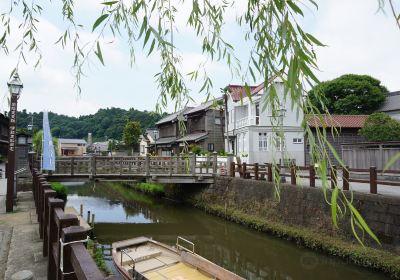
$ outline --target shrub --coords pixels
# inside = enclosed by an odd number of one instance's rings
[[[202,148],[199,146],[195,144],[191,144],[189,147],[190,151],[197,155],[201,155],[203,152]]]
[[[65,187],[65,186],[58,182],[51,182],[51,188],[57,193],[55,197],[61,199],[65,201],[67,200],[67,191]]]
[[[134,188],[144,192],[147,193],[155,195],[162,195],[165,193],[164,186],[160,184],[154,183],[139,183],[133,186]]]
[[[388,115],[384,113],[374,113],[369,116],[366,121],[363,128],[359,130],[359,134],[365,137],[369,141],[379,142],[384,141],[396,141],[400,140],[400,122],[392,118]]]

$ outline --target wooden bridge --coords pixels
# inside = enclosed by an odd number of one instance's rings
[[[222,158],[218,157],[216,153],[210,156],[199,156],[191,153],[186,156],[174,156],[168,157],[152,156],[148,155],[144,157],[133,156],[125,157],[107,157],[101,156],[79,157],[61,157],[56,159],[56,170],[48,175],[48,180],[68,181],[80,179],[111,180],[137,180],[164,183],[213,183],[216,175],[227,175],[230,164],[233,160],[233,157],[226,157]],[[34,167],[39,168],[40,162],[36,160]]]

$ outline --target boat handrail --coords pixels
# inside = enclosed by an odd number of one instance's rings
[[[176,247],[181,250],[182,250],[193,253],[194,255],[195,251],[195,244],[192,242],[186,239],[179,236],[178,235],[176,243]],[[192,250],[191,250],[180,244],[179,245],[179,240],[186,242],[186,243],[191,245],[192,246]]]
[[[132,279],[134,279],[135,271],[135,260],[127,253],[127,249],[122,249],[120,250],[121,254],[121,260],[120,264],[122,268],[123,264],[123,254],[124,254],[129,257],[132,261],[131,268],[132,266]]]

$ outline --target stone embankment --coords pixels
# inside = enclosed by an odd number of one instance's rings
[[[319,188],[315,188],[282,184],[280,188],[280,193],[278,198],[273,184],[265,181],[259,181],[228,177],[217,177],[214,185],[193,186],[189,185],[166,186],[166,195],[172,197],[181,199],[210,213],[255,229],[273,234],[292,241],[304,246],[338,256],[357,264],[387,272],[392,276],[400,279],[400,198],[373,194],[353,193],[353,204],[379,238],[381,245],[376,243],[356,228],[359,236],[365,236],[365,243],[369,247],[363,247],[355,240],[349,217],[349,209],[339,223],[339,230],[332,225],[331,208],[327,201],[331,199],[331,191],[327,190],[326,194]],[[351,199],[351,193],[347,191],[347,197]]]

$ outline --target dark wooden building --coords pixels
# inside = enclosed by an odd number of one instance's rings
[[[368,115],[322,115],[322,122],[319,117],[315,116],[308,119],[308,125],[312,132],[315,138],[317,137],[317,129],[320,129],[321,132],[324,127],[326,130],[326,136],[328,141],[335,149],[338,155],[341,156],[342,154],[342,144],[365,142],[366,140],[363,136],[359,135],[358,131],[363,127]],[[307,139],[305,142],[305,162],[308,166],[311,162],[310,146]],[[326,148],[329,154],[329,157],[332,163],[337,165],[338,163],[333,154],[327,146]]]
[[[196,145],[206,152],[212,152],[224,149],[224,113],[221,106],[217,106],[215,101],[210,101],[195,107],[188,107],[176,113],[168,115],[156,123],[156,127],[159,132],[159,137],[154,144],[150,145],[149,150],[159,155],[169,156],[178,154],[184,149],[185,145]],[[185,124],[186,131],[180,127],[179,120]]]

